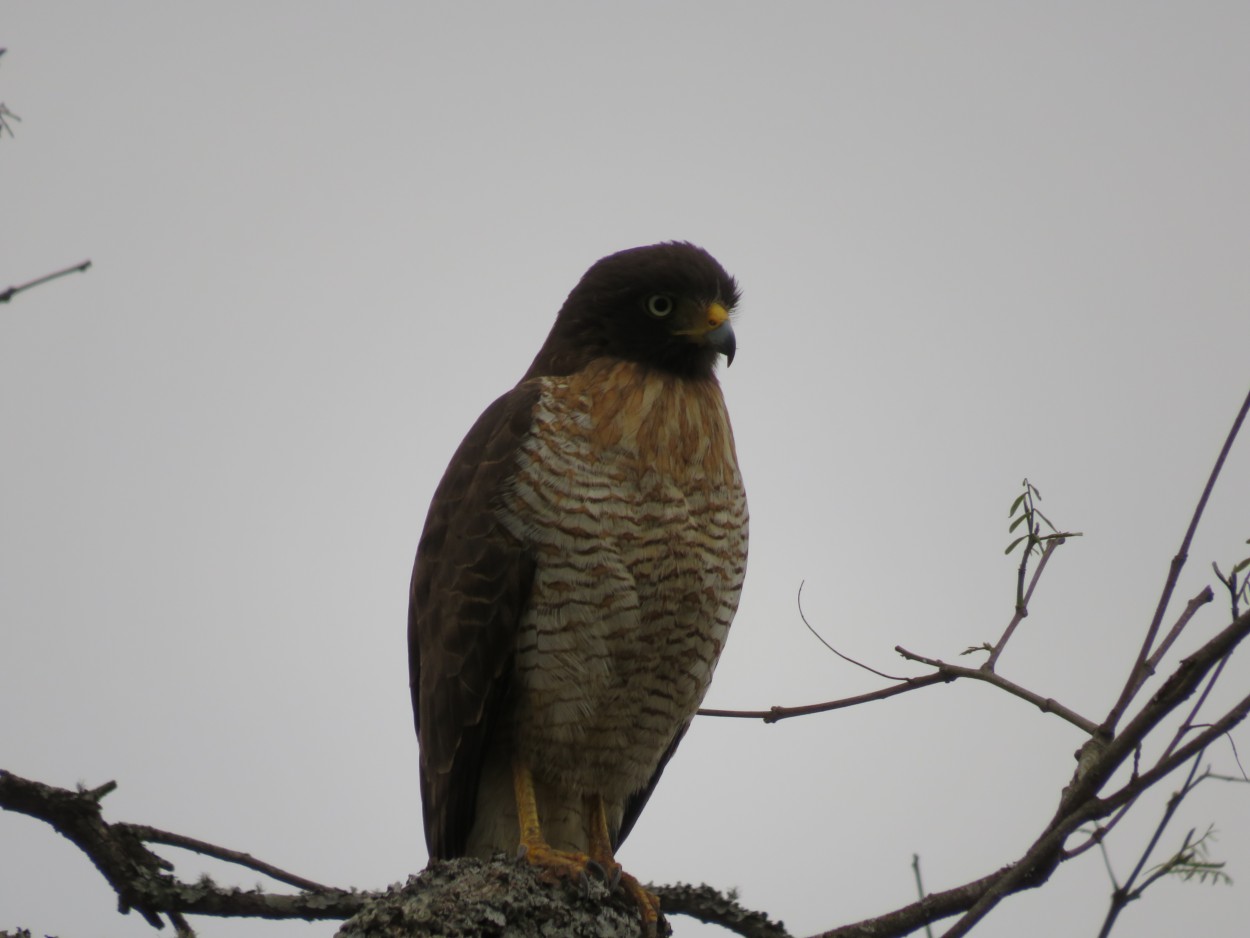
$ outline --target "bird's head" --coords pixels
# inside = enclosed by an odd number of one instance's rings
[[[735,280],[703,249],[685,242],[667,242],[618,252],[595,262],[569,294],[545,343],[526,376],[572,374],[595,358],[608,357],[634,361],[688,377],[710,377],[719,354],[732,363],[736,346],[729,318],[740,297]]]

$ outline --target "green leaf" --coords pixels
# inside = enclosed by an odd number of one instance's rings
[[[1013,521],[1009,528],[1009,533],[1014,532],[1020,525],[1022,523],[1028,520],[1028,514],[1020,516]]]
[[[1026,535],[1017,538],[1011,542],[1005,550],[1005,554],[1010,554],[1022,541],[1026,540],[1028,536]]]
[[[1014,516],[1017,510],[1025,500],[1027,494],[1020,494],[1013,502],[1009,510],[1009,517]]]

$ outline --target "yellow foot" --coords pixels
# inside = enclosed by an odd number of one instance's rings
[[[549,879],[585,879],[593,861],[586,854],[557,850],[544,842],[528,843],[523,842],[518,849],[518,859],[523,859],[536,868]]]
[[[519,858],[523,858],[548,878],[574,879],[585,888],[589,886],[589,870],[601,874],[611,892],[622,887],[639,910],[644,933],[649,938],[657,935],[660,910],[659,898],[645,890],[635,878],[624,873],[614,858],[604,802],[600,794],[586,793],[585,799],[589,853],[557,850],[549,845],[544,837],[539,820],[532,772],[522,760],[514,756],[512,764],[514,788],[519,826]]]
[[[549,879],[572,880],[588,885],[591,873],[601,876],[610,891],[623,890],[638,909],[644,933],[649,938],[657,934],[660,906],[658,897],[646,890],[635,877],[627,873],[614,861],[599,861],[581,853],[558,850],[542,842],[528,845],[522,843],[517,856],[538,869],[541,875]]]
[[[660,901],[658,897],[646,890],[636,878],[622,870],[617,864],[614,871],[608,871],[608,876],[620,884],[621,888],[629,895],[638,909],[642,922],[645,936],[656,936],[660,910]]]

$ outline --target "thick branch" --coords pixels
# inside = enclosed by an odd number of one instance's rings
[[[1083,748],[1076,777],[1063,792],[1057,813],[1021,859],[987,876],[955,888],[933,894],[887,914],[825,932],[815,938],[889,938],[906,935],[931,922],[964,912],[943,938],[956,938],[966,933],[1008,895],[1043,884],[1068,856],[1063,849],[1066,839],[1083,825],[1104,818],[1133,800],[1243,721],[1250,712],[1250,695],[1150,769],[1134,776],[1126,785],[1105,798],[1097,798],[1098,791],[1164,717],[1176,710],[1218,662],[1226,659],[1250,632],[1250,612],[1236,620],[1181,663],[1142,711],[1110,743],[1097,734]]]
[[[660,897],[665,915],[680,914],[688,915],[706,923],[719,925],[747,938],[791,938],[782,923],[773,921],[765,914],[743,908],[732,894],[726,895],[706,885],[696,886],[682,883],[659,886],[648,884],[647,888]]]
[[[118,895],[120,911],[137,910],[153,927],[163,928],[162,915],[192,914],[316,920],[345,918],[359,911],[370,897],[366,894],[334,889],[310,890],[298,895],[279,895],[221,887],[207,880],[187,884],[169,874],[172,865],[143,846],[145,828],[137,825],[109,824],[103,820],[99,800],[116,786],[111,783],[89,792],[73,792],[25,779],[0,769],[0,806],[45,821],[85,852]],[[179,845],[193,850],[199,842],[186,838]]]
[[[640,925],[635,907],[621,894],[609,894],[604,884],[552,884],[533,873],[527,865],[504,860],[491,861],[461,860],[436,863],[403,886],[376,893],[349,891],[321,885],[277,868],[250,855],[143,825],[104,822],[99,801],[117,786],[111,782],[90,791],[69,791],[26,779],[0,769],[0,806],[47,822],[86,852],[119,896],[122,912],[136,908],[153,927],[163,927],[162,914],[179,924],[184,914],[280,919],[331,920],[353,919],[341,934],[377,937],[397,934],[385,929],[401,918],[426,922],[426,932],[416,927],[404,936],[453,933],[444,930],[453,919],[472,933],[474,915],[487,908],[502,909],[522,934],[607,935],[637,936]],[[748,938],[788,938],[783,927],[707,886],[680,885],[651,887],[661,897],[666,914],[685,914],[720,925]],[[304,890],[299,895],[278,895],[219,886],[207,879],[187,884],[170,875],[171,864],[147,850],[144,843],[167,844],[242,866]],[[432,907],[444,910],[432,919],[426,915]],[[476,904],[471,910],[465,903],[471,894]]]
[[[1250,633],[1250,612],[1242,615],[1182,662],[1151,699],[1117,736],[1105,744],[1097,737],[1086,744],[1089,748],[1075,777],[1064,793],[1056,819],[1064,813],[1067,805],[1074,804],[1094,796],[1110,777],[1132,754],[1141,741],[1169,714],[1181,705],[1197,688],[1207,673],[1234,650]],[[1192,744],[1178,748],[1172,758],[1184,752],[1193,753]],[[1207,736],[1208,730],[1198,738]]]

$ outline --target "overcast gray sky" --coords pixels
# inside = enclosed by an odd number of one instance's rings
[[[1056,523],[1085,533],[1057,556],[1001,671],[1098,719],[1115,697],[1212,461],[1250,381],[1250,7],[1241,3],[420,4],[0,2],[0,97],[22,120],[0,144],[0,288],[90,257],[95,267],[0,305],[0,766],[59,786],[119,781],[106,813],[227,845],[326,883],[375,889],[424,865],[404,644],[407,577],[427,502],[457,442],[483,407],[523,374],[567,291],[595,259],[617,249],[677,237],[705,245],[743,284],[737,362],[723,377],[752,511],[751,557],[743,602],[707,705],[739,709],[811,702],[876,689],[882,682],[835,659],[802,629],[794,599],[802,580],[807,618],[843,651],[897,673],[896,644],[945,659],[997,635],[1011,614],[1015,558],[1005,558],[1007,508],[1027,474]],[[957,684],[777,726],[699,719],[620,857],[639,878],[730,886],[801,934],[885,911],[913,899],[911,856],[919,852],[930,889],[953,886],[1014,860],[1052,813],[1080,733],[988,687]],[[0,923],[64,937],[148,935],[79,852],[40,823],[0,813]],[[1250,803],[1245,786],[1210,785],[1186,805],[1165,843],[1214,821],[1235,887],[1163,884],[1125,914],[1119,935],[1241,935],[1250,907]],[[1030,937],[1096,934],[1110,887],[1093,853],[1064,868],[1046,889],[1005,902],[977,934]],[[1250,549],[1250,439],[1230,459],[1178,592],[1183,600]],[[326,935],[332,924],[196,921],[201,936]],[[1162,805],[1162,791],[1108,845],[1121,877],[1130,869]],[[1219,701],[1242,696],[1250,676],[1244,653],[1224,678]],[[1227,622],[1223,605],[1202,615],[1181,653]],[[706,932],[678,918],[679,937]],[[1228,746],[1212,759],[1234,771]]]

